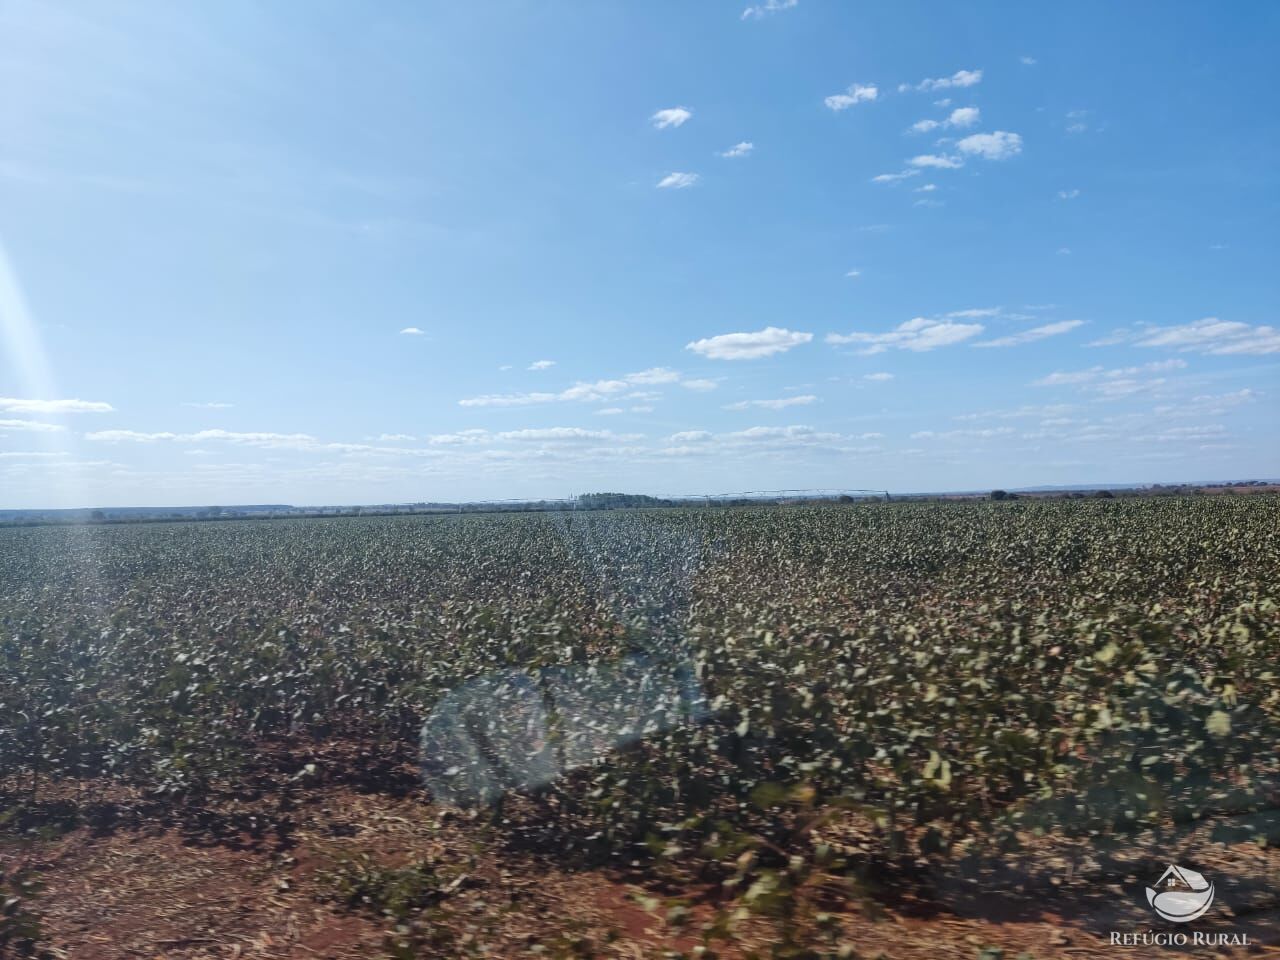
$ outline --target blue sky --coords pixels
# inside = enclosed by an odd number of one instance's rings
[[[1268,4],[674,2],[294,3],[0,3],[0,507],[271,502],[340,503],[557,496],[604,488],[666,494],[786,488],[966,489],[1041,484],[1280,477],[1280,326],[1278,322],[1276,57],[1280,7]]]

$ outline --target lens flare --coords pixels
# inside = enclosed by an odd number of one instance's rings
[[[27,306],[17,274],[2,238],[0,238],[0,342],[3,346],[3,378],[0,382],[0,394],[33,399],[55,399],[58,395],[57,387],[37,324]],[[77,470],[56,464],[57,460],[52,459],[40,469],[39,487],[41,494],[52,502],[31,506],[66,506],[89,505],[83,502],[84,487],[77,481]],[[23,434],[24,445],[38,445],[42,453],[69,453],[69,432],[65,430],[34,430]],[[22,466],[11,466],[9,471],[22,471]]]

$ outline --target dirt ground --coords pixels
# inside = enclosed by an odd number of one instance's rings
[[[576,870],[505,847],[481,818],[428,806],[420,796],[391,797],[335,787],[314,792],[292,815],[288,833],[248,829],[192,830],[190,824],[145,820],[100,828],[80,827],[56,837],[0,847],[0,857],[24,865],[43,883],[31,906],[41,917],[46,950],[67,960],[195,960],[281,960],[371,958],[394,956],[588,957],[651,958],[700,955],[701,930],[716,920],[716,889],[675,889],[650,877],[603,870]],[[1131,884],[1110,884],[1080,897],[1065,891],[1089,885],[1084,875],[1055,876],[1056,852],[1044,852],[1045,872],[1029,871],[1023,893],[1013,898],[941,879],[934,899],[891,904],[847,895],[821,904],[831,936],[830,956],[908,958],[961,957],[982,958],[1122,956],[1280,956],[1280,852],[1249,843],[1229,847],[1192,833],[1169,855],[1213,867],[1220,905],[1193,930],[1247,934],[1251,945],[1226,949],[1112,946],[1110,932],[1179,932],[1150,914]],[[425,861],[436,864],[448,883],[427,918],[428,939],[395,954],[397,921],[342,896],[336,876],[359,876],[358,863],[396,867]],[[735,921],[733,943],[711,942],[714,957],[769,957],[779,934],[771,922],[747,916]]]

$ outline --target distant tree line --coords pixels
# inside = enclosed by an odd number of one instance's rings
[[[583,494],[576,498],[576,508],[588,510],[676,506],[678,502],[646,495],[606,492]]]

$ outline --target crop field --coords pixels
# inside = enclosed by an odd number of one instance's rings
[[[859,957],[1127,955],[1106,944],[1111,931],[1164,929],[1142,893],[1173,862],[1213,878],[1218,901],[1197,927],[1280,947],[1280,497],[1244,497],[938,503],[33,527],[0,530],[0,957]]]

